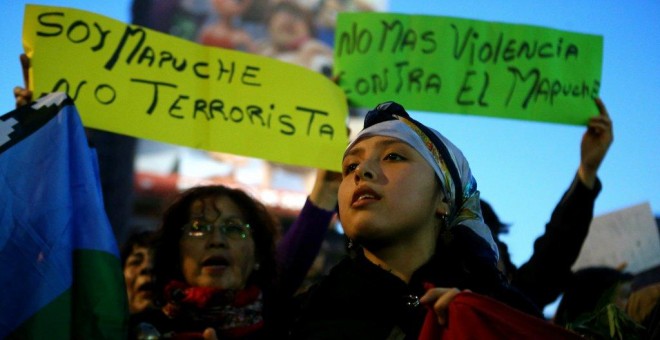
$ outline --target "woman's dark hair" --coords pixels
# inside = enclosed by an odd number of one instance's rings
[[[490,204],[482,199],[480,199],[480,206],[483,218],[485,223],[489,228],[496,244],[498,246],[499,256],[504,266],[505,274],[508,278],[512,278],[516,274],[517,268],[511,260],[507,245],[499,239],[499,234],[505,234],[509,232],[510,224],[501,222],[499,218]]]
[[[153,247],[154,237],[155,232],[150,230],[149,230],[132,233],[130,236],[122,246],[120,251],[120,255],[122,267],[124,267],[128,258],[133,251],[133,247],[142,247],[150,249]]]
[[[445,286],[466,289],[500,300],[508,305],[533,316],[542,317],[541,310],[528,298],[522,293],[510,285],[504,274],[497,268],[497,257],[490,244],[468,227],[460,225],[450,229],[447,234],[441,235],[434,255],[437,264],[438,282],[443,282]]]
[[[161,301],[164,288],[170,281],[175,280],[185,282],[181,266],[180,241],[183,233],[182,228],[190,219],[190,210],[192,203],[196,200],[209,197],[226,197],[232,200],[238,207],[250,225],[255,246],[256,258],[260,265],[258,270],[253,271],[248,280],[248,284],[255,284],[263,289],[272,284],[276,274],[275,247],[276,238],[279,234],[279,223],[268,211],[263,204],[242,190],[216,185],[195,187],[180,193],[164,212],[161,226],[158,231],[154,259],[154,272],[156,299]]]

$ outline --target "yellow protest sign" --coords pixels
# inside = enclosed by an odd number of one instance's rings
[[[371,108],[375,103],[395,99],[409,109],[436,112],[457,113],[579,125],[587,124],[589,117],[599,114],[593,100],[599,93],[602,67],[603,37],[534,26],[491,22],[458,18],[384,13],[341,13],[338,18],[335,39],[335,73],[339,75],[340,85],[346,93],[351,106]]]
[[[346,123],[348,112],[344,92],[325,76],[301,67],[268,58],[236,51],[204,46],[138,26],[126,24],[94,13],[68,8],[28,5],[25,12],[23,35],[25,52],[31,60],[31,87],[36,95],[57,91],[67,92],[75,102],[85,126],[132,136],[202,149],[245,155],[289,164],[339,170],[343,152],[347,144]]]

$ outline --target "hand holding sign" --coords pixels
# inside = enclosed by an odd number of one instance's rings
[[[22,53],[19,57],[21,65],[24,82],[24,87],[16,86],[13,90],[17,108],[29,104],[32,100],[33,94],[31,90],[29,90],[29,79],[30,81],[29,72],[30,62],[28,56]]]
[[[607,110],[601,99],[597,98],[595,102],[599,110],[600,115],[590,118],[587,130],[583,136],[581,144],[581,161],[578,170],[578,175],[581,181],[589,188],[593,188],[596,181],[597,172],[609,148],[613,141],[613,126]]]

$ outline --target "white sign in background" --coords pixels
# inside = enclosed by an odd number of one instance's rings
[[[657,225],[649,203],[647,202],[593,218],[592,222],[586,239],[579,256],[572,268],[574,271],[585,267],[598,266],[618,267],[622,264],[626,264],[625,271],[635,274],[660,265],[660,237]]]

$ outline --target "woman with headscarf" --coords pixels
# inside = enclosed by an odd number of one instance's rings
[[[339,190],[339,218],[352,246],[352,255],[338,264],[323,281],[311,290],[301,303],[301,309],[290,335],[297,339],[417,339],[428,311],[433,311],[439,323],[447,323],[446,306],[464,289],[505,303],[525,313],[541,317],[540,312],[523,296],[508,286],[507,281],[497,269],[497,249],[489,230],[483,221],[479,204],[479,192],[467,161],[460,150],[438,132],[412,119],[401,105],[386,101],[367,114],[363,129],[346,149],[342,164],[343,177]]]

